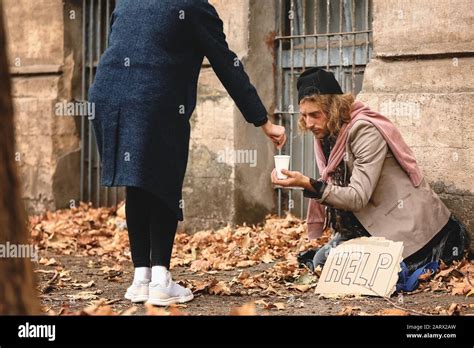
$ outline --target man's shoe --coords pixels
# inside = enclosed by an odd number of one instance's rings
[[[297,261],[299,262],[299,265],[302,269],[302,267],[306,267],[310,269],[312,271],[314,271],[314,265],[313,260],[316,253],[320,248],[313,248],[315,249],[310,249],[306,251],[300,252],[297,257]]]

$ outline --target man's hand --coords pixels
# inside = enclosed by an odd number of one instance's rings
[[[297,171],[289,171],[282,168],[282,174],[288,175],[288,179],[278,179],[277,176],[276,169],[274,169],[271,174],[271,179],[273,184],[278,185],[284,187],[301,187],[308,190],[313,190],[312,186],[311,186],[309,177],[308,177]]]
[[[278,149],[282,149],[286,141],[285,128],[282,126],[277,125],[273,124],[269,119],[267,123],[262,126],[262,129],[266,135],[270,138],[277,148]]]

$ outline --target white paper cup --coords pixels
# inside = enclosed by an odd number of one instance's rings
[[[290,158],[290,156],[286,155],[277,155],[275,156],[274,156],[276,172],[277,172],[277,178],[281,180],[286,179],[287,179],[288,176],[280,172],[283,169],[289,170]]]

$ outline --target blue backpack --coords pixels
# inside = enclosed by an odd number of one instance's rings
[[[434,261],[430,262],[423,266],[417,269],[410,275],[406,264],[402,261],[400,265],[401,269],[396,287],[397,292],[403,291],[410,292],[414,290],[418,287],[418,280],[419,276],[430,270],[434,275],[439,266],[439,261]]]

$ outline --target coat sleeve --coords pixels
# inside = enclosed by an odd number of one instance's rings
[[[366,206],[370,199],[378,182],[381,172],[388,150],[388,146],[384,138],[375,126],[371,123],[367,121],[358,121],[354,125],[350,133],[349,138],[351,150],[354,156],[354,165],[348,186],[344,187],[339,186],[328,183],[319,202],[323,204],[331,206],[338,209],[357,212]]]
[[[267,112],[255,88],[251,83],[248,76],[245,71],[243,65],[234,52],[229,49],[223,29],[223,22],[219,17],[214,7],[205,0],[201,0],[197,1],[193,0],[190,7],[191,26],[191,30],[196,43],[210,62],[214,71],[232,98],[248,123],[252,123],[256,126],[261,126],[267,122]]]

